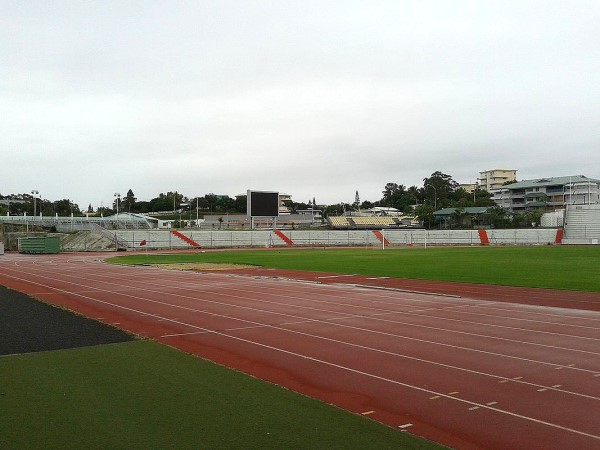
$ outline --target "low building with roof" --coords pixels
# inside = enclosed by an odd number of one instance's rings
[[[445,226],[449,224],[457,224],[463,226],[473,226],[476,222],[480,222],[481,217],[491,208],[486,206],[484,207],[464,207],[444,208],[434,212],[433,214],[435,223]]]
[[[520,181],[506,185],[494,193],[493,199],[496,204],[506,210],[514,213],[518,213],[533,209],[542,208],[548,211],[564,209],[569,205],[587,205],[600,203],[600,180],[587,177],[583,175],[543,178]]]

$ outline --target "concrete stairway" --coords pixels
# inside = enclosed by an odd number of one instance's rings
[[[600,204],[593,204],[591,205],[572,205],[566,210],[563,244],[600,244]]]

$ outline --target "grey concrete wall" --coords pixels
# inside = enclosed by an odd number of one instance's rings
[[[193,240],[203,248],[281,247],[290,246],[272,230],[236,231],[197,231],[179,230],[180,233]],[[349,247],[356,246],[381,247],[382,244],[372,230],[287,230],[280,232],[297,246],[338,246]],[[482,245],[477,230],[413,230],[386,230],[381,233],[391,246],[459,245]],[[127,242],[129,248],[134,249],[154,248],[167,249],[188,249],[193,247],[167,230],[120,230],[115,232],[122,242]],[[490,245],[542,245],[553,244],[556,236],[557,228],[486,230]],[[143,241],[147,241],[145,246],[139,245]]]

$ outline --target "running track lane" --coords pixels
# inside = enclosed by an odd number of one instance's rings
[[[97,261],[97,257],[61,255],[37,257],[6,254],[0,260],[0,283],[62,306],[240,370],[393,426],[456,448],[600,448],[600,313],[592,311],[572,310],[471,299],[318,284],[223,274],[208,274],[110,266]]]

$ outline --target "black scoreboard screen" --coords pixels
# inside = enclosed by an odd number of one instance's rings
[[[270,191],[255,191],[247,190],[247,214],[252,217],[277,217],[279,214],[279,193]]]

